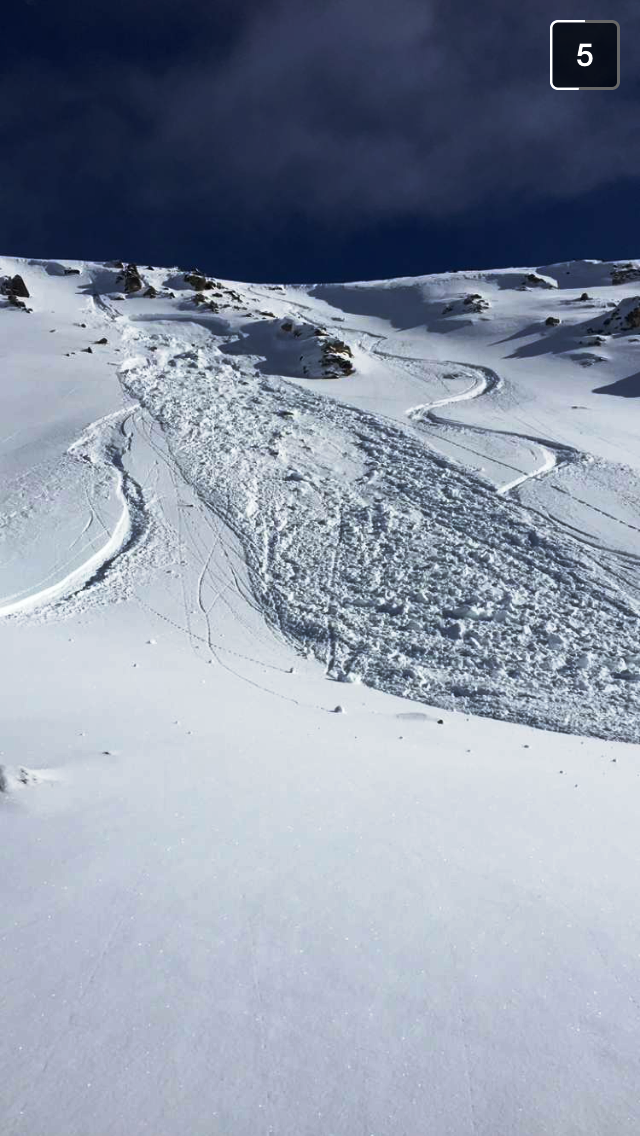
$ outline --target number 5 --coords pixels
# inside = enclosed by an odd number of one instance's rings
[[[591,43],[587,44],[580,44],[579,48],[577,61],[580,66],[588,66],[592,64],[593,60],[593,56],[591,52],[585,49],[593,47]],[[580,56],[586,56],[588,57],[585,61]]]

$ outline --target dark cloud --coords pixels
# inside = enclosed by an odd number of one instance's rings
[[[162,36],[163,10],[176,10],[167,0],[153,5],[131,0],[126,9],[131,35],[128,51],[94,59],[89,48],[64,61],[31,56],[4,69],[0,85],[0,137],[4,158],[0,200],[5,215],[19,209],[38,209],[44,231],[62,203],[92,194],[131,210],[169,211],[185,207],[204,216],[210,209],[253,217],[294,215],[347,225],[406,217],[449,218],[488,202],[521,203],[572,198],[613,181],[640,176],[640,154],[636,144],[639,91],[632,84],[640,37],[640,17],[635,0],[622,0],[615,15],[622,25],[623,83],[617,92],[554,93],[548,84],[548,23],[559,15],[555,4],[489,0],[483,5],[442,0],[309,0],[235,4],[190,0],[179,9],[189,17],[188,29],[156,51],[145,50],[145,20]],[[561,16],[601,16],[597,2],[569,0]],[[92,36],[101,37],[100,4],[84,6],[84,22],[93,11]]]

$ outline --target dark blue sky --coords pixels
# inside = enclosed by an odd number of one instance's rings
[[[0,55],[0,250],[6,254],[99,259],[115,258],[201,268],[221,276],[258,280],[341,280],[415,274],[452,268],[537,264],[574,257],[622,258],[640,254],[636,220],[640,169],[640,4],[627,0],[605,10],[599,0],[496,0],[297,0],[14,0],[4,13]],[[552,92],[549,83],[549,24],[553,18],[617,18],[621,25],[622,83],[615,92]]]

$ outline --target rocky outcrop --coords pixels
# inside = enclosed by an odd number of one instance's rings
[[[599,331],[608,335],[623,334],[640,328],[640,296],[626,298],[616,305],[603,320],[601,325],[588,330]]]
[[[6,296],[12,296],[22,298],[30,298],[30,293],[21,275],[16,274],[12,277],[5,277],[0,280],[0,293]]]
[[[442,311],[442,315],[467,315],[473,313],[480,313],[489,309],[491,305],[489,301],[479,293],[470,293],[463,297],[453,300],[447,304]]]
[[[143,287],[143,283],[138,268],[135,264],[128,264],[124,270],[117,276],[117,281],[123,283],[123,290],[126,295],[134,294],[140,291]]]
[[[27,307],[22,298],[29,298],[30,294],[26,285],[23,279],[19,274],[12,277],[5,276],[0,278],[0,295],[5,296],[8,302],[8,306],[30,312],[33,310]]]
[[[480,312],[488,309],[490,305],[488,300],[486,300],[481,294],[468,294],[463,301],[463,306],[469,310],[475,312]]]
[[[215,313],[219,313],[219,305],[213,300],[208,298],[201,292],[197,292],[193,298],[193,302],[198,305],[204,305],[209,310]]]
[[[355,369],[352,362],[352,352],[350,347],[345,343],[337,339],[328,339],[323,343],[321,352],[323,369],[327,378],[337,378],[341,375],[350,375],[354,373]]]
[[[208,279],[202,274],[194,270],[193,272],[185,273],[184,278],[185,282],[191,285],[197,292],[201,292],[205,290],[209,290],[215,287],[214,281]]]
[[[527,290],[533,287],[547,289],[557,288],[557,282],[549,278],[542,276],[534,272],[526,274],[520,287],[521,290]]]
[[[545,321],[545,325],[551,327],[558,326],[561,321],[559,317],[549,316]]]
[[[300,356],[302,376],[309,378],[337,379],[345,375],[352,375],[355,371],[352,351],[348,344],[329,334],[327,329],[303,324],[298,326],[291,320],[285,320],[280,325],[280,330],[286,334],[303,340],[303,352]]]
[[[621,265],[617,265],[611,272],[611,281],[613,285],[623,284],[640,280],[640,265],[631,261]]]
[[[9,306],[20,309],[30,313],[32,309],[28,308],[24,302],[18,298],[15,294],[12,293],[8,295],[8,302]]]

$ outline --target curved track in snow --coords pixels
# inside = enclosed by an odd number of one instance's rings
[[[460,366],[477,371],[477,378],[469,387],[455,395],[449,395],[429,403],[419,404],[408,409],[407,417],[416,424],[426,420],[435,425],[483,435],[502,436],[533,443],[541,449],[541,460],[539,467],[522,474],[495,488],[498,495],[505,495],[528,481],[544,477],[562,465],[579,461],[589,461],[589,455],[568,445],[537,436],[515,431],[503,430],[471,424],[437,413],[443,407],[480,398],[500,389],[502,380],[495,371],[477,364],[463,364],[447,360],[446,365]],[[390,354],[374,346],[371,354],[402,360],[410,357]],[[413,361],[427,363],[429,360],[411,357]]]
[[[133,512],[130,480],[122,465],[122,454],[129,448],[130,440],[125,428],[134,413],[130,408],[111,414],[93,423],[68,452],[71,456],[94,465],[102,464],[115,474],[115,495],[121,506],[120,514],[112,532],[105,530],[106,539],[100,547],[65,576],[50,583],[52,572],[27,593],[19,593],[6,597],[0,606],[0,618],[34,611],[79,591],[100,575],[115,558],[130,545],[136,530],[132,517]],[[108,434],[115,428],[118,432],[118,443],[108,442]]]

